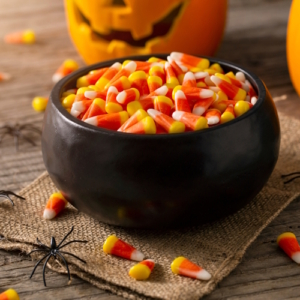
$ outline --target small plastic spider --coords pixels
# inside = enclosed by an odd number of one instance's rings
[[[24,200],[26,199],[10,191],[0,190],[0,197],[6,198],[9,199],[12,205],[13,206],[14,206],[14,202],[12,200],[10,196],[12,196],[12,195],[16,197],[17,198],[22,199],[20,200]]]
[[[89,241],[84,241],[76,240],[70,241],[62,245],[62,244],[66,239],[72,232],[74,228],[73,225],[71,229],[57,246],[56,242],[54,237],[51,238],[51,246],[49,247],[40,242],[40,241],[37,237],[37,243],[44,249],[35,249],[31,251],[31,252],[27,254],[29,255],[34,252],[47,252],[47,254],[37,262],[30,276],[30,280],[31,279],[38,265],[45,259],[47,259],[46,260],[43,267],[43,276],[44,286],[46,286],[45,274],[45,270],[47,263],[52,256],[56,259],[58,259],[57,256],[61,258],[65,265],[68,272],[68,274],[69,282],[71,278],[68,264],[62,254],[66,254],[72,256],[77,259],[84,263],[86,263],[87,262],[83,260],[77,256],[71,253],[63,251],[61,251],[62,248],[72,243],[78,242],[81,243],[86,243]]]
[[[6,135],[10,135],[14,137],[15,147],[16,147],[16,151],[18,151],[19,145],[19,139],[23,139],[28,142],[34,146],[36,146],[36,144],[31,138],[27,136],[25,132],[33,132],[37,133],[41,136],[41,130],[31,124],[27,124],[19,125],[18,123],[13,126],[9,125],[5,125],[1,127],[0,128],[0,144]]]
[[[296,176],[291,178],[284,182],[284,184],[285,184],[289,183],[298,178],[300,178],[300,172],[292,172],[294,173],[284,174],[286,175],[281,175],[282,179],[283,178],[291,176],[298,175]]]

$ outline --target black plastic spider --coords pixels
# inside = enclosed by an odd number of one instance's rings
[[[36,146],[36,144],[31,138],[27,136],[25,132],[33,132],[37,133],[41,136],[41,130],[31,124],[27,124],[19,125],[18,123],[13,126],[9,125],[5,125],[1,127],[0,128],[0,144],[6,135],[10,135],[14,137],[15,147],[16,147],[16,151],[18,151],[19,145],[19,139],[23,139],[28,142],[34,146]]]
[[[22,199],[20,200],[24,200],[26,199],[10,191],[0,190],[0,197],[6,198],[9,199],[12,205],[13,206],[14,206],[14,202],[12,200],[10,196],[12,196],[12,195],[16,197],[17,198]]]
[[[76,242],[83,243],[87,243],[88,241],[73,240],[73,241],[68,242],[63,245],[62,244],[66,239],[72,232],[74,228],[73,225],[71,229],[66,235],[58,245],[56,245],[56,242],[54,237],[51,238],[51,246],[49,247],[40,242],[40,241],[37,237],[37,242],[43,249],[35,249],[31,251],[31,252],[27,254],[29,255],[34,252],[48,252],[46,255],[37,262],[30,276],[30,280],[31,279],[38,265],[46,258],[46,260],[43,267],[43,276],[44,286],[46,286],[45,274],[45,270],[47,263],[51,257],[52,255],[56,260],[58,255],[61,258],[65,265],[68,272],[68,274],[69,282],[71,278],[68,264],[65,259],[61,254],[61,253],[65,254],[70,255],[84,263],[86,263],[86,261],[85,261],[73,254],[68,252],[63,251],[59,250],[72,243]]]
[[[294,173],[284,174],[286,175],[281,175],[282,178],[289,177],[289,176],[298,175],[298,176],[293,177],[290,179],[289,179],[283,183],[285,184],[289,183],[298,178],[300,178],[300,172],[292,172]]]

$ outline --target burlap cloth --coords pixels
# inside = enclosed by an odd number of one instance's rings
[[[42,213],[46,202],[50,194],[56,189],[46,172],[19,193],[25,197],[26,201],[15,200],[16,205],[12,207],[8,200],[0,203],[0,234],[5,238],[0,241],[0,248],[9,250],[18,249],[28,252],[33,248],[38,236],[43,243],[49,245],[51,236],[55,236],[58,242],[75,224],[75,230],[69,239],[89,240],[86,245],[78,244],[72,244],[66,247],[66,251],[71,252],[88,261],[86,265],[66,255],[67,260],[71,263],[70,269],[72,273],[100,288],[105,289],[129,299],[143,299],[149,297],[164,299],[198,299],[204,295],[210,293],[222,279],[230,273],[239,263],[247,248],[264,228],[294,199],[299,195],[300,187],[300,179],[285,186],[280,175],[294,171],[300,170],[300,122],[281,115],[281,123],[282,139],[280,157],[276,167],[270,179],[259,195],[245,207],[233,215],[214,223],[205,225],[173,230],[158,230],[154,231],[125,229],[110,226],[97,221],[69,206],[59,217],[52,221],[47,221],[42,218]],[[104,254],[101,247],[107,236],[114,234],[133,245],[144,253],[146,257],[154,259],[156,265],[149,279],[145,282],[135,281],[128,276],[128,271],[134,262]],[[170,265],[174,258],[183,255],[202,266],[212,274],[212,279],[207,282],[176,276],[171,272]],[[54,260],[50,260],[49,267],[56,271],[64,273],[65,269]]]

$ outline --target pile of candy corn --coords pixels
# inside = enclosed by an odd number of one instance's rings
[[[151,58],[147,61],[124,61],[122,65],[118,61],[109,67],[91,71],[77,80],[77,89],[67,90],[62,95],[61,101],[63,106],[75,117],[89,124],[104,128],[123,132],[141,134],[178,133],[186,131],[195,131],[231,121],[245,113],[257,102],[257,94],[242,72],[229,72],[225,74],[221,66],[217,63],[210,65],[210,60],[176,52],[172,52],[166,61],[155,57]]]

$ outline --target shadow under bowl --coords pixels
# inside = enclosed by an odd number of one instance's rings
[[[146,60],[151,56],[135,56],[103,62],[82,68],[58,82],[52,91],[44,118],[42,140],[43,159],[47,170],[56,187],[62,191],[70,203],[83,212],[102,222],[120,226],[140,228],[160,228],[164,226],[180,226],[192,223],[199,224],[209,222],[228,215],[241,208],[257,195],[267,181],[273,170],[278,158],[280,142],[280,127],[275,105],[266,87],[256,75],[234,64],[214,58],[208,58],[213,63],[219,63],[225,71],[242,71],[259,95],[257,103],[250,111],[230,122],[203,131],[160,135],[141,135],[129,134],[98,128],[78,120],[67,112],[60,102],[61,95],[65,90],[76,87],[77,78],[86,74],[91,70],[109,66],[115,62],[128,59],[135,60]],[[166,54],[157,56],[166,59]]]

